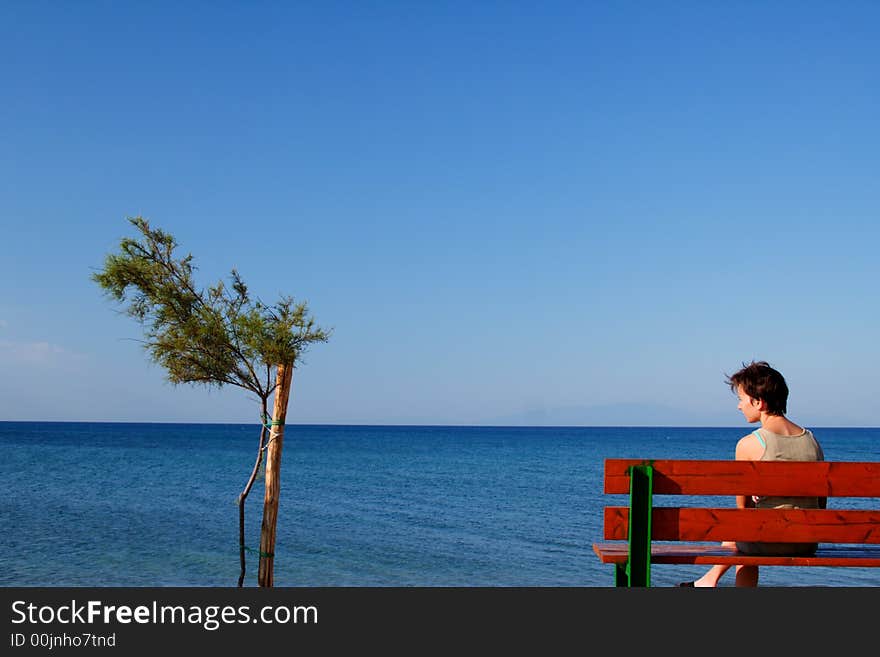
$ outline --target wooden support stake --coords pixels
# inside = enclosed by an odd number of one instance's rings
[[[294,368],[292,364],[278,364],[276,380],[277,386],[275,393],[271,429],[266,458],[264,507],[261,531],[258,583],[260,587],[272,587],[274,582],[274,557],[278,509],[280,492],[280,470],[286,415]]]

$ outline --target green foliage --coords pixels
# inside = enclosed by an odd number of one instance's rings
[[[139,238],[121,239],[119,252],[107,255],[103,269],[91,277],[110,298],[126,307],[126,312],[144,326],[144,345],[151,359],[165,368],[169,380],[174,384],[187,383],[222,386],[227,384],[249,389],[265,400],[273,388],[270,369],[277,364],[295,365],[311,343],[328,341],[330,332],[316,326],[305,303],[295,303],[292,297],[285,296],[272,306],[251,298],[247,287],[234,269],[228,286],[221,281],[205,289],[197,288],[193,274],[192,254],[177,259],[174,253],[179,244],[170,234],[154,228],[142,216],[128,219],[140,233]]]

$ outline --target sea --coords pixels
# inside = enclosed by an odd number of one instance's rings
[[[285,429],[275,561],[275,587],[612,587],[614,567],[599,563],[591,544],[602,539],[602,507],[626,501],[602,492],[603,461],[607,458],[732,459],[736,441],[753,427],[530,427],[289,425]],[[82,423],[0,422],[0,585],[36,587],[235,587],[239,578],[238,499],[256,459],[260,427],[254,424]],[[783,587],[880,586],[880,569],[763,567],[759,585]],[[828,461],[880,461],[880,428],[810,427],[821,443]],[[263,479],[259,477],[246,503],[247,587],[257,586],[257,554],[262,513]],[[652,586],[668,586],[700,576],[705,567],[653,565]],[[717,506],[733,506],[733,499],[717,498]],[[721,584],[733,586],[732,569]],[[853,500],[850,509],[870,501]]]

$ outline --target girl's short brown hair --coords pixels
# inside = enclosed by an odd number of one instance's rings
[[[767,412],[772,415],[782,415],[786,412],[789,389],[782,374],[773,368],[766,361],[753,361],[749,364],[743,363],[743,368],[726,378],[726,382],[735,393],[739,386],[749,397],[764,401],[767,406]]]

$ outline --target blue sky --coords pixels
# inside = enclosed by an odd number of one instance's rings
[[[201,284],[214,283],[236,266],[254,294],[270,302],[285,293],[307,301],[320,325],[334,329],[331,342],[313,347],[295,376],[288,421],[311,423],[465,424],[742,425],[723,376],[753,358],[771,361],[790,381],[790,418],[808,425],[878,426],[878,257],[880,69],[880,6],[872,2],[502,2],[368,3],[358,2],[9,2],[0,5],[0,223],[0,420],[252,422],[257,404],[243,391],[170,386],[136,343],[141,329],[104,297],[89,277],[131,229],[124,218],[140,214],[171,233],[195,258]]]

